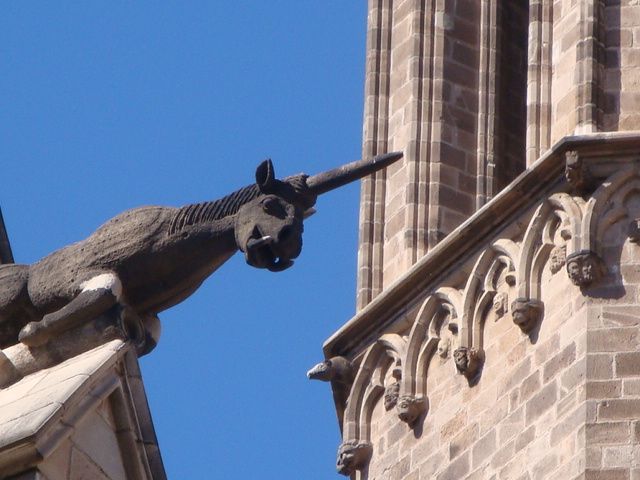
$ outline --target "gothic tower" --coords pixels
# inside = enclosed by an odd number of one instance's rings
[[[338,471],[357,479],[625,479],[640,478],[638,419],[640,408],[640,296],[640,59],[640,7],[635,0],[369,0],[363,157],[402,149],[405,159],[365,180],[362,187],[356,315],[324,343],[324,350],[343,436],[337,459]]]

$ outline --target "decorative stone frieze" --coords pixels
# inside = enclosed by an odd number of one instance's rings
[[[541,319],[543,311],[543,303],[539,300],[523,298],[517,298],[512,304],[511,308],[513,321],[524,333],[529,333]]]
[[[396,407],[396,410],[401,421],[406,422],[409,426],[413,426],[418,418],[425,412],[427,403],[425,397],[417,397],[410,395],[402,395],[398,400]]]
[[[579,154],[577,150],[570,150],[565,153],[565,177],[568,182],[576,193],[582,195],[593,189],[594,185],[593,179],[590,170]]]
[[[570,255],[567,259],[566,267],[568,275],[573,284],[582,288],[587,287],[598,281],[605,274],[605,268],[603,262],[597,254],[591,251],[585,251],[583,250]]]
[[[457,370],[466,377],[470,381],[476,378],[480,372],[481,367],[484,359],[484,355],[482,351],[474,348],[464,347],[459,347],[454,351],[453,356],[454,362]]]
[[[371,443],[367,442],[362,442],[355,440],[351,440],[341,444],[338,450],[336,465],[338,473],[348,476],[352,475],[356,470],[360,470],[365,467],[371,456],[373,448]]]

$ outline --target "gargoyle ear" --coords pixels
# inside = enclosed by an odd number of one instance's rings
[[[256,182],[261,192],[265,193],[269,193],[272,189],[275,182],[275,177],[273,165],[271,160],[267,159],[262,162],[256,169]]]

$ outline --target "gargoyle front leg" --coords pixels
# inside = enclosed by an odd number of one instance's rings
[[[122,286],[118,277],[113,273],[104,273],[93,277],[82,285],[82,290],[77,296],[61,309],[45,315],[41,321],[31,322],[24,326],[19,334],[19,341],[29,346],[38,346],[46,344],[50,339],[105,312],[119,301],[122,295]]]

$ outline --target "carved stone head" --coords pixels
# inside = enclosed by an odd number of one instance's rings
[[[565,154],[565,177],[567,181],[573,188],[577,192],[582,193],[590,189],[592,181],[591,175],[589,170],[586,166],[584,162],[580,157],[578,151],[567,151]]]
[[[283,181],[275,179],[272,162],[268,160],[260,165],[256,172],[256,184],[260,191],[260,195],[241,206],[236,215],[235,226],[236,243],[239,249],[244,252],[247,263],[258,268],[266,268],[272,271],[280,271],[290,267],[301,252],[304,212],[313,206],[315,199],[314,195],[304,195],[305,176],[292,177]]]
[[[387,411],[394,407],[397,403],[400,389],[400,381],[395,381],[389,385],[385,388],[384,397],[383,401],[385,410]]]
[[[351,441],[347,441],[341,444],[338,450],[336,466],[338,473],[348,476],[352,475],[355,471],[363,468],[369,460],[372,452],[372,445],[367,442],[360,442],[353,440]]]
[[[324,361],[317,364],[309,370],[307,372],[307,377],[312,380],[329,381],[334,377],[334,371],[332,367],[332,361],[329,359]]]
[[[451,345],[451,337],[448,335],[443,338],[439,339],[436,352],[438,356],[442,358],[446,358],[448,357]]]
[[[604,272],[603,263],[595,253],[590,251],[582,251],[571,255],[567,259],[567,272],[570,279],[575,285],[582,287],[586,287],[596,282],[603,276]]]
[[[425,407],[425,400],[421,397],[416,397],[409,395],[403,395],[399,397],[396,407],[399,419],[411,426],[413,425],[423,412]]]
[[[508,306],[508,295],[504,292],[500,292],[495,295],[493,299],[493,303],[492,307],[497,317],[502,317],[506,313]]]
[[[245,253],[246,262],[255,267],[268,269],[272,271],[280,271],[290,267],[294,259],[300,254],[302,246],[303,217],[310,214],[318,196],[379,170],[402,158],[402,152],[390,152],[371,159],[356,161],[310,177],[304,174],[288,177],[282,180],[276,180],[271,160],[266,160],[259,165],[256,171],[256,186],[246,191],[242,200],[246,200],[235,214],[235,223],[234,227],[236,246]]]
[[[542,302],[536,300],[524,298],[517,298],[512,304],[511,308],[512,312],[512,318],[515,324],[525,333],[529,333],[536,325],[540,319],[542,312]]]
[[[454,362],[458,371],[468,379],[473,379],[478,373],[482,364],[483,356],[481,352],[475,348],[463,347],[459,347],[454,351],[453,356]]]
[[[566,263],[566,245],[560,245],[554,247],[550,253],[549,262],[550,271],[554,274],[558,272]]]

